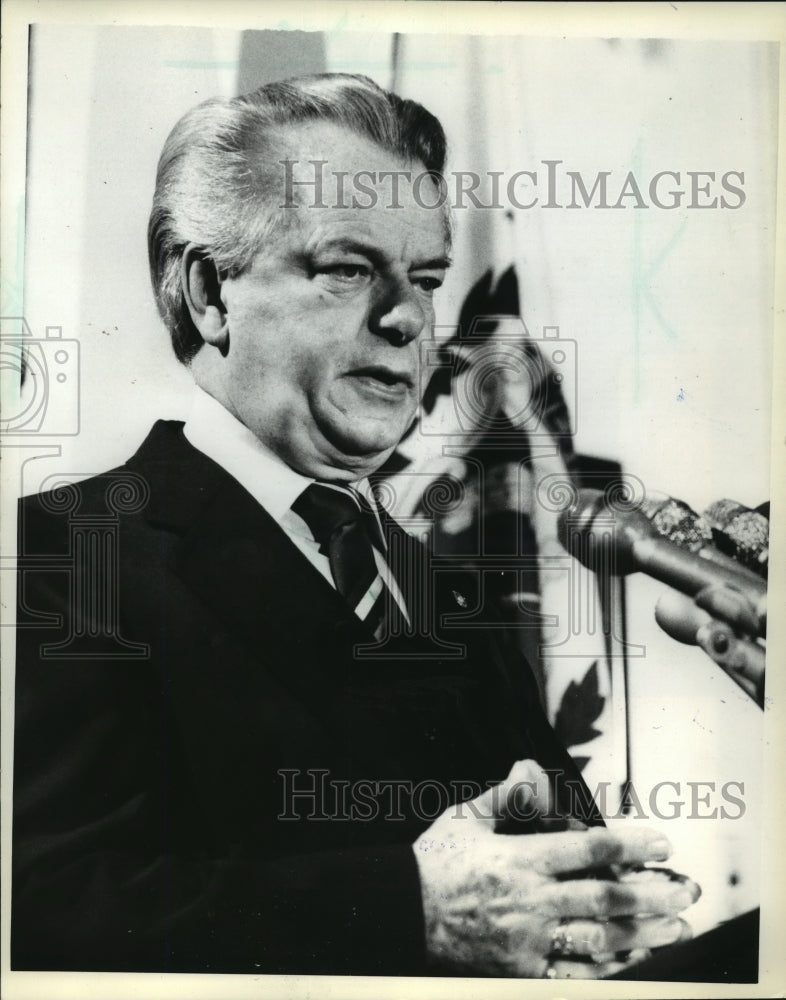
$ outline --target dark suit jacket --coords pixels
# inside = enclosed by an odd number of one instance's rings
[[[470,613],[479,600],[477,582],[441,572],[427,577],[432,626],[376,659],[359,659],[356,646],[372,642],[363,625],[260,506],[223,470],[187,443],[180,424],[161,422],[126,466],[69,488],[23,501],[20,510],[20,571],[15,730],[12,967],[20,969],[418,974],[426,973],[419,881],[411,844],[444,807],[505,776],[514,760],[530,756],[581,781],[544,718],[532,678],[503,628],[445,629],[446,648],[434,644],[443,614]],[[393,549],[414,555],[413,541],[391,523]],[[425,584],[404,572],[401,583],[413,603]]]

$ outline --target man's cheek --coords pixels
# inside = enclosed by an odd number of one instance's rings
[[[271,373],[290,382],[309,382],[319,370],[320,365],[318,348],[311,338],[305,342],[292,332],[292,325],[286,326],[280,326],[276,336],[264,345],[264,349],[260,354],[259,363],[266,373]],[[324,357],[321,365],[324,367]]]

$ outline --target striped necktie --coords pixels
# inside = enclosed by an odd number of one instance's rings
[[[320,546],[320,552],[327,556],[336,588],[352,609],[370,628],[376,639],[382,638],[388,625],[400,624],[398,605],[379,572],[372,546],[384,554],[386,546],[376,515],[367,501],[354,488],[317,482],[309,485],[292,505],[292,510],[305,521]]]

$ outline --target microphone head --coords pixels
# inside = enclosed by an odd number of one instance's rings
[[[576,497],[569,507],[560,514],[558,521],[558,538],[565,549],[575,558],[594,572],[606,572],[615,575],[624,575],[635,571],[637,567],[634,552],[635,543],[645,538],[650,538],[658,534],[644,514],[638,509],[617,507],[609,500],[604,492],[596,489],[585,488],[577,491]]]
[[[728,499],[722,499],[710,505],[704,512],[704,516],[713,529],[714,539],[718,548],[751,569],[763,576],[767,576],[769,521],[764,515]]]
[[[687,551],[697,552],[713,544],[713,534],[710,525],[685,502],[668,496],[654,497],[648,494],[641,502],[640,508],[659,534]]]

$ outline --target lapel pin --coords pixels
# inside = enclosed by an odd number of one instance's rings
[[[455,599],[457,604],[462,608],[466,608],[468,604],[467,598],[455,590],[452,590],[452,593]]]

